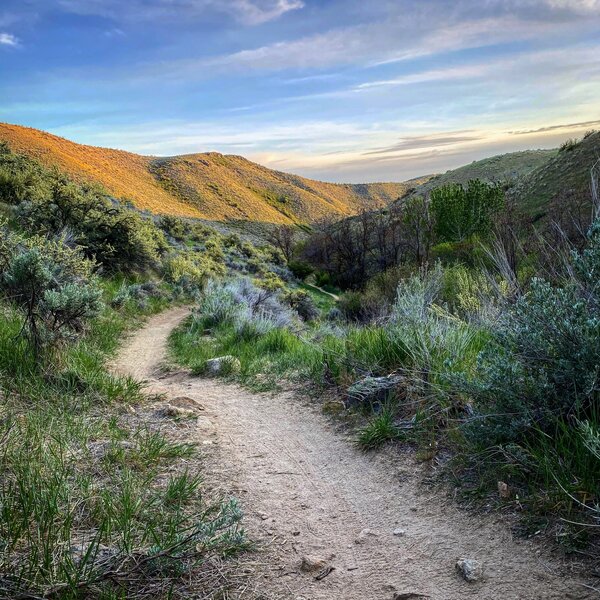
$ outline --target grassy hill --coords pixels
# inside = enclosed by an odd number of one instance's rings
[[[557,154],[557,150],[528,150],[499,155],[476,161],[464,166],[431,177],[424,183],[416,187],[415,193],[425,194],[435,188],[452,183],[466,184],[469,180],[477,179],[491,183],[498,182],[514,182],[545,165]]]
[[[564,193],[588,192],[590,184],[590,171],[592,167],[600,158],[600,132],[592,132],[580,141],[567,143],[547,161],[518,180],[511,192],[525,210],[530,213],[538,215],[544,213],[544,208],[551,200]]]
[[[354,214],[365,208],[371,209],[381,207],[405,193],[413,183],[335,184],[316,181],[298,176],[271,170],[238,156],[228,156],[213,152],[163,158],[139,155],[123,151],[77,144],[42,131],[14,125],[0,123],[0,141],[6,141],[13,150],[30,155],[46,165],[56,166],[80,181],[96,181],[115,197],[131,200],[138,208],[182,216],[197,217],[215,221],[249,221],[270,223],[313,222],[326,217],[341,217]]]

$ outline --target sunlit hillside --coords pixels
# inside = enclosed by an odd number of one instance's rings
[[[414,183],[335,184],[316,181],[268,169],[238,156],[226,156],[214,152],[164,158],[143,156],[123,151],[82,145],[35,129],[0,123],[0,140],[6,141],[12,149],[32,156],[47,165],[55,165],[80,180],[90,180],[102,184],[107,191],[116,197],[131,200],[137,207],[155,212],[198,217],[213,220],[247,220],[275,223],[298,222],[313,222],[322,218],[350,215],[363,209],[380,207],[402,195]]]

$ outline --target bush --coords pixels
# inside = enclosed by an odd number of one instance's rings
[[[190,231],[190,227],[189,224],[179,217],[171,215],[162,215],[158,220],[157,224],[161,230],[174,239],[179,241],[183,240]]]
[[[363,312],[362,294],[359,292],[346,292],[339,299],[337,307],[345,319],[349,321],[358,321],[362,320]]]
[[[283,295],[283,299],[289,306],[295,310],[304,321],[311,321],[315,319],[319,316],[319,311],[311,295],[304,290],[295,290],[287,292]]]
[[[196,252],[182,252],[169,255],[163,262],[163,273],[166,280],[176,285],[180,285],[184,282],[189,286],[195,288],[200,289],[211,276],[220,275],[224,274],[225,270],[224,265],[218,262],[208,255],[204,253]]]
[[[214,281],[209,281],[198,305],[199,327],[212,327],[222,325],[232,325],[239,336],[250,335],[260,335],[274,327],[288,328],[294,323],[294,317],[290,310],[281,303],[274,292],[256,287],[253,283],[246,279],[240,279],[227,283],[218,283]]]
[[[6,143],[0,142],[0,201],[12,205],[17,205],[28,199],[38,200],[48,196],[50,189],[48,182],[49,174],[40,166],[30,160],[26,156],[12,153]]]
[[[38,354],[44,349],[53,347],[65,340],[75,338],[83,332],[88,321],[100,312],[101,305],[101,292],[92,274],[93,264],[84,258],[79,251],[68,248],[59,242],[50,242],[40,239],[28,240],[3,230],[0,242],[0,291],[6,300],[24,315],[23,331]]]
[[[163,234],[150,219],[144,218],[136,211],[116,205],[105,197],[94,192],[83,189],[64,178],[57,178],[52,182],[51,197],[23,203],[19,208],[19,214],[28,229],[50,235],[55,235],[66,230],[72,232],[76,244],[80,246],[87,257],[94,259],[110,271],[133,272],[147,270],[157,265],[161,255],[166,249],[166,241]]]
[[[431,193],[430,211],[434,221],[436,238],[440,242],[462,242],[474,236],[486,237],[491,228],[493,215],[497,213],[504,205],[504,193],[501,187],[497,185],[491,185],[478,180],[470,180],[466,187],[454,183],[434,189]]]
[[[580,141],[576,139],[573,138],[565,140],[559,147],[559,152],[570,152],[574,150],[580,143]]]
[[[314,268],[306,261],[290,261],[289,268],[295,277],[301,280],[305,279],[314,272]]]
[[[541,279],[533,279],[529,292],[517,301],[501,323],[494,340],[495,344],[481,356],[479,368],[471,389],[487,415],[471,431],[499,443],[522,440],[532,429],[551,430],[557,421],[575,418],[587,418],[597,413],[600,396],[597,379],[600,368],[600,277],[600,221],[596,221],[590,231],[588,247],[581,253],[573,255],[572,278],[563,287],[556,287]]]

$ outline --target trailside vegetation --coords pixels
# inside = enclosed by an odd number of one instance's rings
[[[565,231],[557,221],[541,223],[523,218],[501,185],[472,181],[465,186],[452,184],[433,191],[426,197],[414,196],[385,210],[319,226],[307,241],[296,244],[286,260],[308,267],[295,270],[318,303],[316,314],[305,317],[285,290],[272,290],[263,298],[248,280],[215,279],[203,290],[193,318],[171,336],[172,351],[176,360],[203,375],[208,360],[229,355],[237,367],[221,372],[256,389],[276,389],[283,379],[311,383],[326,399],[324,410],[357,414],[364,422],[357,435],[357,443],[366,450],[391,441],[413,445],[423,461],[453,454],[445,469],[464,500],[495,502],[523,515],[521,531],[531,533],[528,522],[554,536],[568,552],[581,548],[595,539],[600,491],[599,322],[600,225],[596,183],[587,199],[588,213],[585,233]],[[579,214],[578,206],[566,204],[562,208],[574,218]],[[283,231],[272,239],[289,240],[289,231]],[[325,306],[317,292],[331,299]]]

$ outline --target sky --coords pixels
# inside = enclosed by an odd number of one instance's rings
[[[494,154],[524,149],[554,147],[566,139],[600,127],[600,0],[0,0],[0,121],[36,127],[81,143],[124,149],[144,154],[165,155],[211,151],[242,155],[269,167],[329,181],[351,182],[396,181],[445,170]]]

